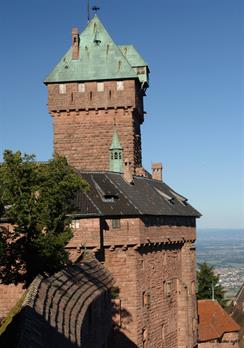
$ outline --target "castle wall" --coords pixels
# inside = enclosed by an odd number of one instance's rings
[[[69,164],[78,169],[95,170],[109,170],[109,149],[115,125],[124,151],[124,158],[127,158],[131,163],[133,168],[137,167],[141,167],[141,140],[140,125],[143,121],[143,114],[142,93],[134,80],[123,81],[124,86],[124,90],[116,90],[117,81],[104,81],[104,91],[97,91],[97,82],[85,82],[85,93],[78,92],[78,83],[70,83],[66,84],[66,93],[59,94],[59,84],[52,84],[48,85],[49,104],[49,111],[53,117],[54,137],[54,152],[66,156]]]
[[[71,256],[75,260],[81,251],[88,249],[97,252],[102,249],[105,267],[112,273],[119,290],[117,312],[117,322],[119,330],[113,337],[113,345],[119,348],[124,346],[124,338],[128,344],[137,347],[161,347],[173,348],[194,347],[196,340],[195,274],[195,251],[192,243],[195,239],[195,227],[190,224],[185,226],[167,225],[160,225],[160,219],[153,217],[141,218],[104,219],[94,218],[73,220],[73,237],[68,246]],[[21,286],[12,285],[7,287],[0,285],[0,305],[1,311],[4,317],[23,292]],[[77,253],[77,248],[81,249]]]
[[[5,318],[11,309],[21,297],[25,291],[25,289],[23,289],[23,284],[20,283],[16,285],[14,284],[10,284],[4,285],[6,284],[0,284],[0,321]]]
[[[11,309],[21,297],[25,291],[25,290],[22,283],[19,283],[15,285],[14,283],[8,284],[0,283],[0,321],[5,318]],[[9,223],[0,223],[0,233],[4,233],[9,234],[13,233],[14,229],[13,225]]]
[[[171,243],[188,241],[194,241],[196,237],[195,228],[191,223],[187,226],[163,225],[148,222],[152,218],[148,217],[147,220],[138,218],[126,218],[116,219],[111,218],[99,221],[101,220],[98,218],[76,219],[73,224],[73,237],[67,246],[70,248],[75,248],[81,244],[93,249],[101,246],[101,242],[103,246],[132,245],[154,243]],[[119,220],[119,227],[113,228],[113,220]],[[189,264],[192,273],[195,260],[193,260],[193,264]],[[101,230],[103,232],[101,238]]]
[[[196,289],[196,262],[195,247],[192,242],[188,241],[183,245],[181,253],[181,275],[179,283],[178,294],[178,348],[193,347],[197,346],[197,329],[198,323],[197,312]]]
[[[119,330],[113,338],[113,344],[117,347],[123,347],[123,341],[120,336],[125,337],[137,347],[193,348],[196,344],[197,322],[195,291],[195,250],[192,243],[195,239],[195,226],[171,226],[155,224],[154,218],[148,218],[144,221],[138,218],[130,218],[120,219],[120,226],[114,229],[112,219],[107,219],[98,224],[99,219],[82,219],[74,232],[74,242],[73,247],[86,239],[86,248],[96,250],[102,247],[105,267],[112,273],[119,291],[118,298],[119,303],[117,317]]]
[[[102,348],[106,347],[112,328],[112,305],[109,290],[111,289],[113,282],[112,276],[107,272],[97,260],[91,259],[86,259],[80,265],[76,264],[68,267],[50,277],[44,278],[39,276],[34,279],[18,307],[19,312],[9,324],[0,337],[0,348],[19,347],[31,348],[29,347],[49,348],[53,347],[66,348],[82,347],[83,348]]]

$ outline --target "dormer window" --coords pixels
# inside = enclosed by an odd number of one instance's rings
[[[113,194],[114,195],[110,194],[107,194],[103,196],[103,201],[108,202],[115,202],[118,198],[118,196]]]
[[[186,198],[180,195],[173,191],[170,191],[182,205],[187,206],[188,206],[188,203]]]
[[[59,84],[59,93],[62,94],[66,94],[66,84]]]
[[[155,186],[155,190],[169,203],[173,205],[175,204],[174,197],[172,197],[163,192],[157,188]]]
[[[100,92],[104,92],[104,83],[102,82],[98,82],[97,85],[97,91]]]

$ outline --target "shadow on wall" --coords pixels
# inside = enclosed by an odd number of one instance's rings
[[[121,331],[126,331],[127,326],[132,322],[132,316],[126,309],[121,306],[121,301],[119,297],[119,289],[113,289],[112,286],[114,281],[110,273],[108,273],[96,259],[88,261],[84,261],[80,264],[72,265],[48,278],[38,277],[34,280],[29,289],[22,307],[19,313],[15,315],[0,337],[0,348],[15,348],[19,347],[28,348],[32,347],[39,348],[74,348],[78,347],[87,348],[105,348],[108,341],[111,348],[136,348],[137,346]],[[114,294],[111,293],[116,290]]]
[[[41,348],[52,348],[56,347],[63,348],[78,348],[80,345],[73,343],[63,335],[57,331],[57,329],[51,326],[42,316],[35,312],[33,308],[25,306],[18,315],[16,315],[11,323],[0,337],[0,348],[10,348],[22,347],[26,348],[30,347]],[[137,346],[125,335],[116,328],[111,332],[108,341],[108,348],[137,348]],[[94,337],[90,340],[86,335],[87,340],[82,342],[81,346],[87,348],[94,348]],[[98,329],[95,324],[92,331],[90,331],[91,335],[96,335]],[[89,318],[89,311],[87,313]],[[99,343],[96,347],[100,346]]]
[[[119,330],[115,330],[111,336],[109,340],[108,348],[138,348],[136,344],[135,344],[124,334],[120,331]]]
[[[73,348],[82,346],[82,348],[102,348],[107,341],[112,329],[112,306],[109,291],[113,282],[112,276],[103,267],[96,259],[88,261],[85,261],[80,264],[72,265],[48,278],[38,277],[34,280],[29,289],[22,307],[19,313],[15,315],[0,337],[0,347],[13,348],[18,347],[31,348],[29,347],[42,348],[49,348],[58,347]]]
[[[67,339],[54,328],[38,314],[31,308],[27,306],[16,316],[6,330],[0,337],[0,347],[3,348],[27,347],[44,348],[48,347],[71,348],[77,348],[78,346]]]

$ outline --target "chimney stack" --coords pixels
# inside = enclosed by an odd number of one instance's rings
[[[156,180],[162,181],[162,169],[163,171],[162,163],[160,162],[156,163],[152,163],[152,178]]]
[[[78,27],[77,29],[76,27],[72,29],[72,59],[74,60],[78,60],[79,58],[79,36]]]
[[[125,159],[124,164],[124,175],[123,173],[124,180],[130,184],[134,183],[133,182],[133,178],[131,164],[128,159]]]

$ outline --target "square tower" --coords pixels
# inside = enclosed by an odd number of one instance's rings
[[[147,64],[132,45],[119,46],[115,44],[96,14],[79,36],[77,28],[72,29],[72,46],[48,76],[44,82],[48,87],[48,110],[53,118],[54,134],[54,152],[66,156],[69,164],[78,169],[93,170],[109,170],[109,149],[115,126],[124,151],[124,156],[131,162],[133,170],[142,166],[141,151],[141,134],[140,127],[144,120],[143,97],[148,86],[148,78],[149,70]]]

